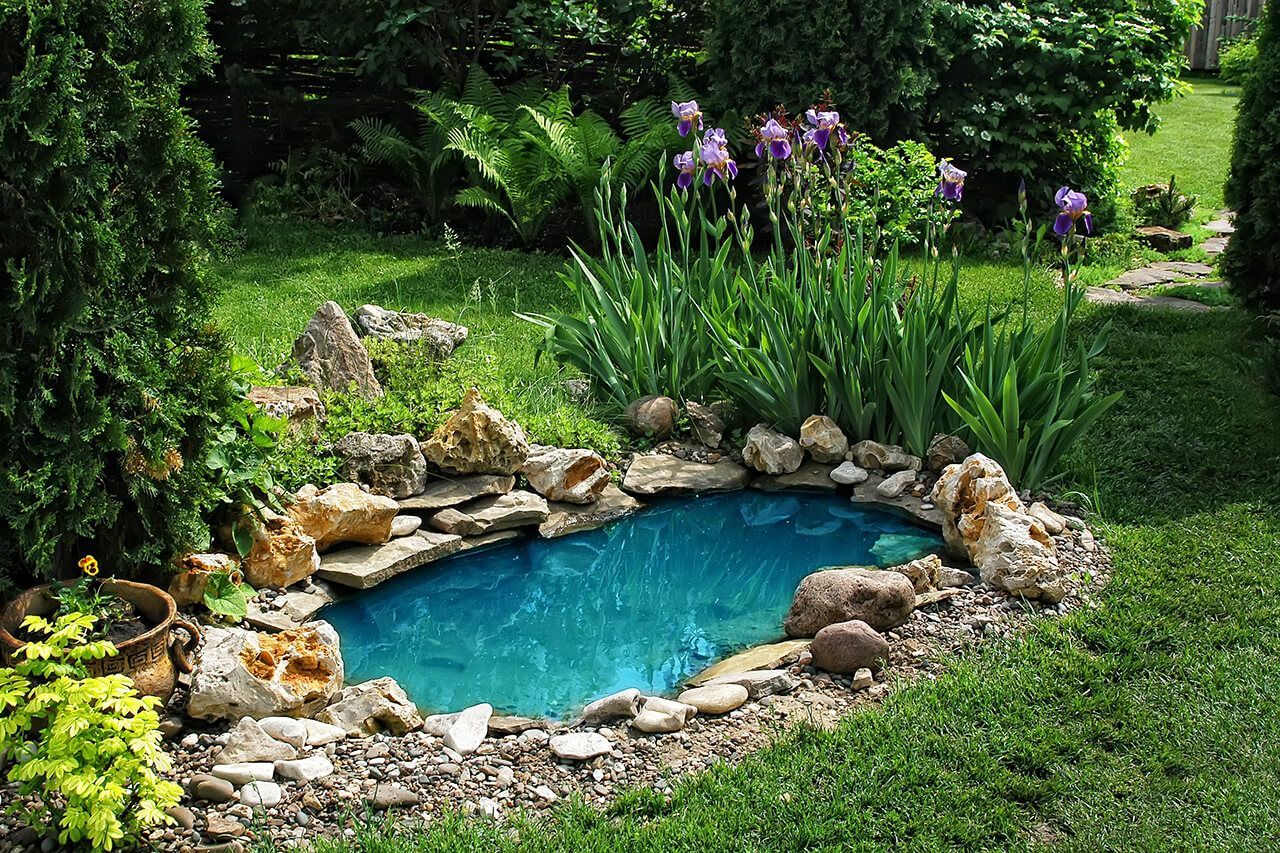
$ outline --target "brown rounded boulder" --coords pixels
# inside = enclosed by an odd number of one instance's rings
[[[887,661],[889,654],[889,643],[883,636],[862,620],[856,619],[827,626],[818,631],[810,647],[813,658],[813,665],[829,672],[840,674],[854,674],[863,667],[879,671]]]
[[[789,637],[811,637],[826,626],[860,619],[877,631],[889,630],[906,622],[914,607],[915,591],[911,580],[897,572],[855,567],[823,570],[806,576],[797,588],[789,611],[784,622],[784,630]]]

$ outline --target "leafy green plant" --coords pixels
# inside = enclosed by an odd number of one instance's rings
[[[238,622],[244,619],[248,610],[248,604],[256,592],[243,578],[237,569],[227,572],[215,572],[209,575],[204,590],[203,601],[207,609],[216,616]]]
[[[24,810],[23,819],[39,832],[55,827],[60,844],[87,844],[100,851],[131,846],[144,828],[172,821],[164,811],[180,802],[181,788],[160,776],[171,768],[171,760],[161,747],[158,698],[138,696],[130,679],[122,674],[89,677],[83,663],[117,654],[112,643],[88,640],[96,621],[90,614],[67,613],[52,622],[31,614],[22,621],[25,629],[44,638],[24,644],[15,652],[16,664],[0,670],[0,754],[7,754],[12,762],[7,774],[22,796],[37,796],[36,804]]]
[[[1222,41],[1219,52],[1219,72],[1221,79],[1225,82],[1237,85],[1242,85],[1251,73],[1259,55],[1257,27],[1250,26],[1232,39]]]

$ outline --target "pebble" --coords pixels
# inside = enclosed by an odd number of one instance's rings
[[[274,807],[280,803],[283,793],[280,785],[274,782],[262,781],[253,781],[241,788],[239,794],[239,800],[241,804],[258,808],[269,809]]]

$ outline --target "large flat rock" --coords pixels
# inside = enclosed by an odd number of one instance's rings
[[[896,497],[887,497],[878,492],[877,487],[886,479],[881,472],[872,471],[866,481],[854,487],[851,502],[859,504],[867,504],[900,512],[932,527],[940,529],[943,521],[943,513],[932,504],[926,510],[924,501],[908,492],[904,492]]]
[[[1126,290],[1135,290],[1183,280],[1189,276],[1176,271],[1151,267],[1146,267],[1128,271],[1108,282],[1107,286],[1120,287]]]
[[[790,658],[809,646],[810,639],[790,639],[780,642],[756,646],[745,650],[713,665],[687,680],[688,684],[698,686],[722,676],[754,671],[775,669]]]
[[[399,501],[401,511],[413,512],[424,511],[434,511],[460,505],[480,497],[506,494],[515,488],[515,476],[480,474],[430,482],[423,492]]]
[[[561,502],[549,502],[549,517],[539,525],[538,532],[544,538],[554,538],[573,533],[596,529],[639,510],[645,505],[624,492],[611,482],[599,496],[595,503],[584,505]]]
[[[682,460],[673,456],[658,454],[636,456],[624,477],[622,488],[631,494],[644,495],[718,492],[739,490],[745,488],[750,479],[750,472],[744,467],[728,460],[723,460],[714,464],[707,464]]]
[[[254,601],[250,602],[245,619],[253,627],[261,630],[282,631],[300,627],[309,620],[321,609],[333,601],[332,597],[322,591],[310,593],[299,590],[292,590],[268,603]]]
[[[358,589],[367,589],[401,573],[450,555],[461,549],[463,542],[462,537],[433,531],[420,531],[414,535],[394,540],[383,545],[344,549],[324,555],[317,576],[331,582]]]
[[[806,462],[797,471],[788,474],[772,475],[763,474],[756,477],[751,484],[753,488],[765,491],[773,491],[793,489],[831,491],[835,491],[839,486],[830,476],[836,466],[814,462]]]

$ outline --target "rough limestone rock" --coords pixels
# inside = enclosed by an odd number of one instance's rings
[[[323,551],[342,543],[379,544],[390,540],[392,524],[399,510],[398,502],[389,497],[363,491],[356,483],[337,483],[320,490],[310,483],[299,489],[287,511],[306,533],[315,539],[317,549]]]
[[[859,669],[868,668],[876,672],[887,662],[890,648],[886,639],[862,620],[852,620],[826,626],[817,632],[810,647],[814,666],[832,673],[843,674],[855,674]]]
[[[719,684],[688,689],[679,694],[678,702],[695,707],[700,714],[724,714],[736,709],[745,703],[749,696],[747,688],[739,684]]]
[[[425,733],[437,737],[444,737],[462,712],[454,712],[452,713],[430,715],[424,718],[422,729]]]
[[[298,629],[269,634],[233,628],[204,628],[205,641],[196,660],[188,705],[189,716],[207,720],[285,716],[296,717],[309,716],[321,709],[342,686],[344,671],[337,632],[326,622],[316,621]]]
[[[334,771],[334,766],[327,755],[322,751],[300,759],[288,760],[277,760],[274,764],[274,772],[282,778],[305,783],[311,782],[331,775]]]
[[[804,452],[798,442],[786,435],[770,428],[765,424],[757,424],[748,432],[742,453],[743,463],[763,473],[774,475],[792,473],[798,469],[804,458]]]
[[[833,464],[843,462],[849,447],[848,439],[840,428],[830,417],[823,415],[812,415],[804,421],[801,428],[799,445],[817,462]]]
[[[184,556],[177,562],[177,572],[171,580],[168,591],[179,607],[202,603],[206,585],[210,576],[217,573],[229,573],[239,569],[239,560],[230,555],[221,553],[192,553]]]
[[[301,719],[303,724],[307,731],[306,745],[311,747],[322,746],[342,740],[347,737],[347,732],[342,728],[311,719]]]
[[[639,713],[632,721],[631,725],[639,731],[647,733],[669,733],[682,730],[686,724],[698,711],[695,707],[660,697],[651,697],[646,700]]]
[[[343,689],[335,701],[314,716],[318,721],[341,728],[352,736],[365,736],[385,731],[399,737],[422,726],[423,720],[416,707],[397,683],[391,677],[384,677]]]
[[[771,670],[757,670],[725,674],[708,680],[704,686],[735,685],[744,687],[748,692],[750,699],[757,700],[767,696],[791,692],[800,682],[786,670],[773,669]]]
[[[596,732],[572,732],[552,737],[549,742],[550,749],[558,757],[563,759],[583,761],[611,753],[612,746],[608,739]]]
[[[432,517],[429,522],[433,528],[444,533],[459,535],[478,535],[532,525],[539,525],[549,518],[549,508],[545,499],[531,492],[516,490],[504,495],[480,499],[461,508],[443,510]]]
[[[493,707],[485,702],[468,708],[459,713],[443,737],[444,746],[457,752],[462,755],[469,755],[477,750],[487,735],[489,721],[493,713]]]
[[[685,407],[695,438],[706,447],[713,449],[719,448],[726,430],[726,424],[714,408],[694,401],[687,401]]]
[[[855,485],[865,482],[869,476],[868,472],[850,461],[845,461],[836,466],[830,473],[830,477],[835,483],[843,485]]]
[[[428,461],[444,472],[452,474],[491,474],[510,475],[518,471],[529,455],[529,444],[521,427],[485,403],[477,389],[471,388],[466,392],[460,407],[433,434],[423,445],[423,452]]]
[[[1065,529],[1067,523],[1065,517],[1051,509],[1043,502],[1038,501],[1031,504],[1027,513],[1039,521],[1050,535],[1061,534]]]
[[[908,469],[898,471],[887,477],[876,486],[877,495],[887,498],[896,498],[903,494],[915,481],[917,473],[913,470]]]
[[[789,611],[784,621],[784,631],[790,637],[811,637],[828,625],[860,619],[879,631],[889,630],[906,622],[914,607],[915,591],[912,582],[904,575],[898,572],[853,567],[819,571],[806,576],[797,588]]]
[[[377,398],[383,396],[383,390],[374,373],[371,360],[341,308],[336,302],[328,301],[317,310],[304,331],[294,342],[292,352],[293,361],[298,365],[314,387],[320,390],[346,391],[351,388],[364,398]]]
[[[674,430],[679,411],[677,404],[669,397],[658,395],[649,395],[640,398],[629,404],[624,411],[624,420],[629,430],[637,436],[647,436],[656,439],[664,439],[670,436]]]
[[[393,498],[406,498],[424,490],[427,480],[427,465],[417,441],[412,435],[404,434],[395,435],[355,432],[347,435],[335,445],[334,451],[342,460],[341,474],[345,479],[368,486],[373,493]]]
[[[972,451],[965,441],[954,435],[940,433],[934,435],[927,450],[927,457],[928,469],[935,473],[940,473],[948,466],[952,464],[958,464],[971,455]]]
[[[982,533],[989,504],[997,504],[1015,512],[1025,514],[1026,508],[999,464],[981,453],[975,453],[957,465],[948,466],[937,481],[931,494],[931,500],[943,515],[943,534],[948,550],[957,556],[969,559],[979,566],[973,554],[973,550]]]
[[[291,760],[297,758],[297,750],[292,745],[276,740],[268,735],[256,720],[247,716],[240,719],[238,724],[230,733],[227,743],[214,756],[214,764],[219,765],[262,762],[273,762],[277,760]]]
[[[864,469],[881,470],[888,472],[904,470],[919,471],[923,465],[921,458],[906,453],[901,446],[887,445],[864,439],[851,447],[852,460]]]
[[[248,525],[253,541],[250,553],[242,560],[241,569],[245,577],[254,588],[284,588],[310,577],[318,569],[320,560],[315,540],[292,518],[276,513],[267,507],[247,515],[239,522]]]
[[[606,461],[599,454],[587,449],[573,449],[538,446],[533,446],[520,471],[527,479],[531,487],[549,500],[578,504],[593,504],[611,481]]]
[[[940,558],[934,553],[905,564],[893,567],[888,570],[901,573],[911,581],[917,594],[940,588],[941,577],[944,567]]]
[[[365,337],[402,343],[415,343],[425,345],[435,357],[446,358],[468,338],[469,328],[420,313],[401,312],[385,309],[380,306],[369,304],[357,309],[353,317],[357,331]]]
[[[549,516],[538,527],[538,534],[544,538],[555,538],[572,533],[595,529],[638,511],[645,505],[609,482],[594,503],[583,505],[555,502],[548,502]]]
[[[282,742],[288,743],[296,748],[300,748],[306,745],[307,737],[307,730],[302,721],[291,717],[266,717],[258,721],[263,730],[271,737]]]
[[[648,454],[635,456],[623,480],[622,488],[627,492],[644,496],[662,494],[704,493],[739,490],[745,488],[751,478],[747,468],[728,460],[722,460],[713,464],[707,464],[683,460],[664,454]]]
[[[297,428],[312,420],[323,421],[327,415],[316,389],[304,386],[253,386],[245,398],[256,405],[269,416],[286,421],[291,428]]]
[[[993,502],[987,506],[981,533],[973,549],[973,560],[985,582],[1010,594],[1057,604],[1065,595],[1064,579],[1052,539],[1039,520],[1028,514],[1014,511],[1002,504]]]
[[[639,712],[642,696],[639,690],[634,688],[630,688],[599,699],[587,705],[583,710],[581,716],[581,722],[587,725],[622,718],[632,718]]]

